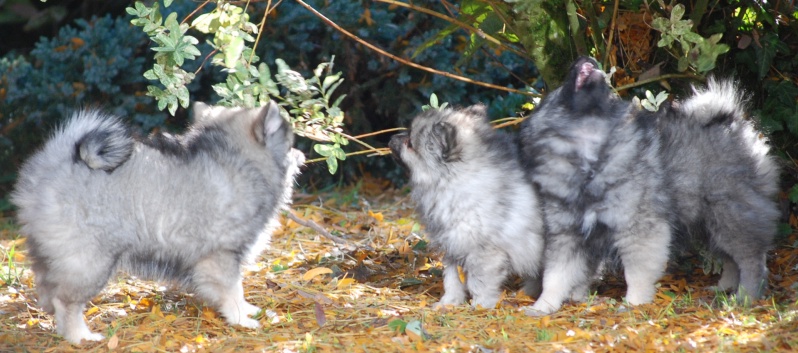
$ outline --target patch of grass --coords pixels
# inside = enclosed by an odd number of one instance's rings
[[[23,275],[26,269],[23,264],[16,261],[18,255],[16,247],[16,241],[12,241],[10,247],[6,248],[0,244],[0,257],[2,260],[2,267],[0,267],[0,286],[18,286],[20,283],[20,279]]]
[[[539,329],[535,330],[535,337],[537,342],[547,342],[551,341],[554,336],[554,334],[550,331],[544,328]]]

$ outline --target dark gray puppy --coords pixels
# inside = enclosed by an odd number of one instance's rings
[[[182,135],[157,134],[144,139],[134,138],[127,127],[118,118],[95,111],[79,111],[35,154],[22,167],[13,197],[23,234],[27,236],[40,305],[55,316],[57,332],[74,344],[84,340],[101,340],[103,335],[90,332],[81,313],[86,303],[103,289],[111,276],[121,269],[144,278],[173,281],[191,290],[221,313],[229,323],[251,328],[260,326],[257,321],[248,317],[260,310],[244,300],[240,267],[267,246],[280,209],[289,201],[294,177],[304,160],[302,153],[292,149],[293,135],[291,127],[280,115],[274,102],[265,107],[254,109],[234,109],[195,104],[195,123]]]
[[[693,96],[683,102],[661,108],[657,115],[662,144],[662,158],[666,172],[667,187],[673,196],[673,210],[680,234],[707,242],[710,249],[723,260],[723,271],[718,286],[721,290],[736,291],[737,299],[744,303],[761,297],[767,281],[766,254],[771,247],[777,228],[779,214],[775,199],[778,189],[779,170],[774,158],[768,155],[769,149],[766,141],[749,120],[745,119],[745,100],[734,82],[710,80],[706,89],[696,89]]]
[[[465,303],[470,293],[474,305],[492,309],[498,302],[503,282],[512,272],[525,278],[525,291],[534,293],[539,285],[538,278],[544,245],[542,236],[543,226],[536,195],[532,186],[524,181],[524,173],[519,161],[517,148],[509,136],[499,133],[490,125],[484,106],[478,105],[461,110],[445,109],[431,109],[416,117],[412,122],[409,132],[396,135],[390,141],[391,152],[410,172],[411,197],[415,203],[417,213],[425,225],[431,245],[444,252],[444,295],[436,306]],[[461,266],[466,275],[465,283],[461,282],[457,267]]]
[[[651,302],[656,290],[655,285],[666,268],[671,238],[671,228],[668,221],[669,201],[664,189],[665,182],[659,152],[658,135],[654,119],[640,120],[629,104],[613,98],[603,73],[593,59],[582,57],[573,64],[563,86],[547,95],[522,126],[521,137],[528,178],[538,187],[547,231],[542,294],[533,306],[525,309],[529,315],[547,314],[558,310],[566,299],[583,300],[587,296],[589,287],[601,263],[611,256],[619,259],[623,266],[627,285],[626,300],[633,305]]]

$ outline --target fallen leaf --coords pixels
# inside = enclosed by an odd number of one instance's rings
[[[326,274],[330,274],[333,272],[330,268],[322,267],[317,267],[306,272],[301,278],[305,281],[309,281],[313,279],[315,277],[319,275]]]
[[[107,344],[108,349],[112,350],[116,348],[118,348],[117,347],[119,343],[119,339],[117,335],[115,333],[109,340]]]
[[[323,327],[326,323],[326,316],[322,307],[320,303],[318,302],[314,302],[314,312],[316,321],[319,327]]]

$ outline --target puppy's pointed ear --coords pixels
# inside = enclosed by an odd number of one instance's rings
[[[453,161],[459,159],[459,150],[457,140],[457,133],[454,126],[447,122],[439,122],[434,124],[432,129],[433,137],[438,144],[439,144],[443,160],[447,162]]]
[[[256,119],[253,125],[253,130],[256,140],[271,149],[275,153],[287,151],[293,143],[293,132],[290,126],[286,120],[282,118],[278,105],[274,101],[270,101],[267,105],[256,109]]]

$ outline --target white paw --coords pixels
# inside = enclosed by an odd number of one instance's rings
[[[258,307],[245,302],[243,305],[241,312],[242,311],[243,316],[254,316],[262,310]]]
[[[81,340],[92,341],[101,341],[105,339],[104,335],[97,333],[93,333],[87,330],[84,332],[71,332],[64,335],[64,338],[69,342],[78,346],[81,342]]]
[[[522,308],[528,316],[543,316],[551,314],[557,311],[561,306],[552,306],[548,301],[538,299],[534,305],[525,307]]]
[[[498,302],[498,298],[475,298],[473,299],[472,300],[472,305],[475,309],[476,308],[480,307],[484,309],[495,309]]]
[[[535,317],[540,317],[549,315],[550,314],[536,309],[531,306],[525,306],[520,308],[519,309],[519,310],[524,312],[526,316]]]
[[[445,310],[447,306],[456,306],[465,303],[465,298],[458,297],[454,296],[448,296],[445,294],[442,296],[440,301],[432,305],[433,310]]]
[[[260,323],[256,320],[248,318],[241,318],[237,324],[240,326],[251,329],[256,329],[260,327]]]

